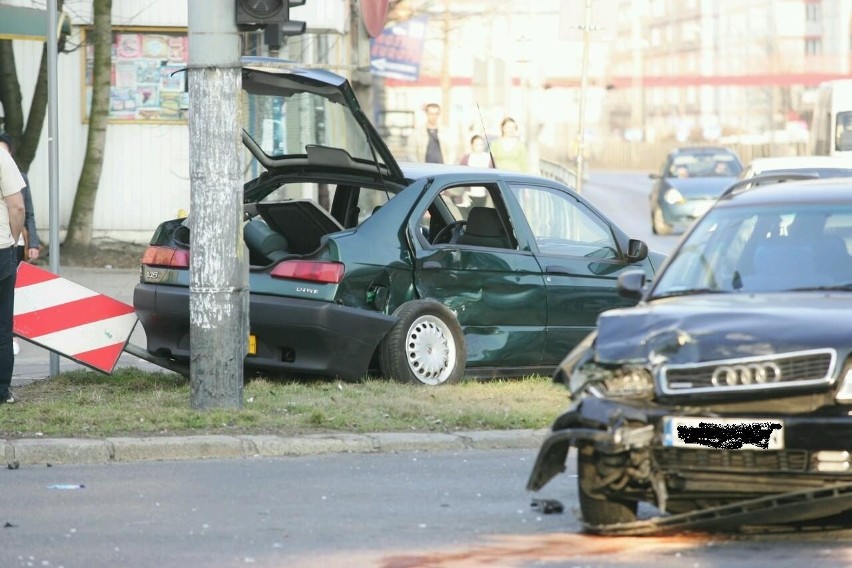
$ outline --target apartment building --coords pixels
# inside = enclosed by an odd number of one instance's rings
[[[610,60],[613,87],[604,110],[609,129],[630,139],[692,141],[762,137],[781,141],[807,135],[801,131],[811,115],[814,89],[821,81],[849,77],[852,72],[852,4],[847,0],[741,0],[733,3],[710,0],[622,0],[618,21],[619,37],[630,40],[613,42]]]

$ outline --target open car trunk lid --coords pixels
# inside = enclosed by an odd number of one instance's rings
[[[272,58],[244,57],[242,76],[243,98],[241,102],[244,118],[243,141],[248,150],[271,175],[301,177],[322,174],[338,175],[371,183],[387,183],[403,186],[405,178],[397,162],[361,108],[347,79],[323,69],[298,69],[297,64]],[[275,188],[271,185],[248,182],[245,189],[245,201],[257,201]]]

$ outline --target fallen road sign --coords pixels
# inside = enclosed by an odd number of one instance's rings
[[[19,263],[16,279],[13,332],[33,343],[71,359],[83,365],[108,374],[112,372],[138,320],[133,307],[28,263]]]

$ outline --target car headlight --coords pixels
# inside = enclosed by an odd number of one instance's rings
[[[842,403],[852,403],[852,366],[847,366],[839,388],[835,397],[837,402]]]
[[[572,393],[584,388],[586,392],[594,396],[620,398],[639,398],[648,399],[653,397],[655,391],[653,377],[649,370],[640,366],[628,366],[608,367],[593,363],[587,363],[573,373],[570,378],[570,385]]]
[[[654,380],[649,370],[643,367],[623,367],[614,371],[610,377],[606,378],[603,382],[607,396],[616,397],[641,398],[651,398],[654,393]]]
[[[666,202],[673,205],[678,204],[685,203],[686,201],[683,196],[678,190],[674,188],[670,188],[665,192],[663,197]]]

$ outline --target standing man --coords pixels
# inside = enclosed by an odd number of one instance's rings
[[[432,163],[454,163],[453,146],[448,137],[443,134],[439,128],[441,113],[441,106],[435,103],[430,103],[425,106],[426,120],[425,128],[421,128],[415,131],[410,137],[409,159],[413,161]]]
[[[14,366],[13,337],[14,297],[16,274],[18,262],[16,247],[23,227],[25,212],[22,190],[26,184],[14,160],[4,144],[0,148],[0,213],[0,404],[16,402],[9,388]]]

